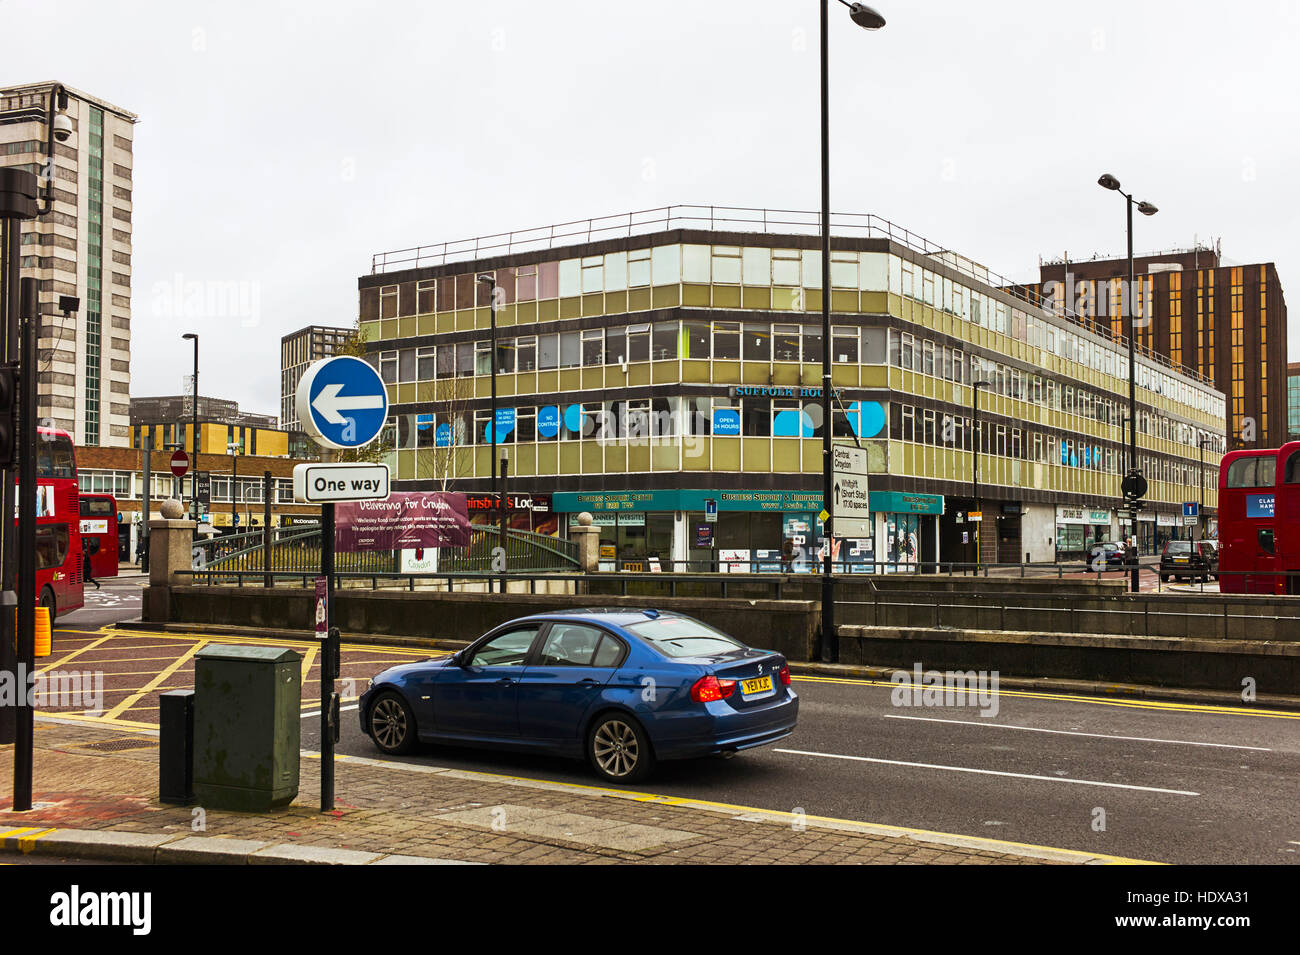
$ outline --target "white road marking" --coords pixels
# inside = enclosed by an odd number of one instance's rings
[[[925,721],[991,728],[1029,731],[1053,734],[1081,736],[1108,739],[1222,748],[1268,752],[1272,752],[1272,748],[1210,742],[1165,739],[1069,731],[967,720],[960,720],[911,716],[892,714],[884,714],[886,718]]]
[[[972,768],[837,754],[785,749],[777,748],[774,752],[789,754],[919,768],[1043,781],[1095,786],[1175,795],[1200,796],[1197,792],[1097,781]]]
[[[340,712],[355,710],[359,709],[359,704],[353,704],[349,705],[340,705]],[[306,711],[301,714],[302,718],[306,718],[320,715],[320,709],[310,711]]]

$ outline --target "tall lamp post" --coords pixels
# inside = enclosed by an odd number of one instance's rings
[[[240,447],[239,442],[229,442],[227,448],[232,460],[231,508],[232,518],[232,535],[238,531],[238,514],[237,510],[238,494],[238,483],[237,464]]]
[[[1212,438],[1202,435],[1198,441],[1198,445],[1200,472],[1200,486],[1198,498],[1198,505],[1197,522],[1194,526],[1196,540],[1201,540],[1204,536],[1204,508],[1205,474],[1204,450],[1208,444],[1212,443]]]
[[[195,333],[184,333],[183,339],[192,340],[194,348],[192,393],[192,435],[194,459],[192,463],[191,478],[191,505],[193,513],[193,519],[197,522],[199,518],[199,509],[197,494],[197,476],[199,468],[198,456],[200,449],[200,441],[198,423],[198,400],[199,336]]]
[[[972,382],[972,499],[974,508],[980,508],[979,499],[979,455],[981,451],[979,413],[979,403],[978,398],[980,389],[991,387],[994,383],[988,380],[980,380]],[[980,540],[982,524],[982,507],[981,510],[981,520],[977,522],[975,530],[976,558],[975,562],[977,575],[980,561]]]
[[[822,573],[822,616],[823,656],[833,661],[838,660],[838,644],[834,607],[833,552],[834,513],[832,437],[833,433],[832,370],[830,248],[829,92],[828,52],[829,48],[829,0],[822,0],[820,16],[821,182],[821,243],[822,247],[821,280],[822,351],[823,506],[827,515],[824,532],[825,544]],[[875,31],[886,25],[883,16],[864,4],[839,0],[849,11],[849,18],[861,28]]]
[[[1145,495],[1147,483],[1138,465],[1136,439],[1135,330],[1135,286],[1133,243],[1133,210],[1135,203],[1132,194],[1124,192],[1118,179],[1108,173],[1099,177],[1098,184],[1107,189],[1118,192],[1126,199],[1128,280],[1127,291],[1123,298],[1128,318],[1129,410],[1129,470],[1122,483],[1125,501],[1129,509],[1131,534],[1134,541],[1130,572],[1130,590],[1135,593],[1139,591],[1138,542],[1139,538],[1138,515],[1141,500]],[[1144,201],[1136,203],[1139,212],[1149,217],[1159,211],[1153,204]]]
[[[486,285],[489,289],[490,307],[490,415],[489,430],[491,438],[490,470],[491,474],[491,496],[497,509],[497,515],[500,519],[505,512],[505,503],[498,494],[497,472],[498,468],[497,385],[497,329],[496,316],[497,286],[494,273],[485,273],[477,275],[477,281]],[[502,518],[499,545],[502,549],[503,565],[505,558],[504,519]],[[503,575],[500,582],[501,593],[505,591],[505,579]],[[492,590],[490,581],[487,589]]]

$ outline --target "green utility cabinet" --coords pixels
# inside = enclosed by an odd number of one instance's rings
[[[209,645],[195,654],[194,790],[198,805],[209,808],[251,811],[262,811],[288,805],[298,793],[301,720],[301,656],[288,648]]]

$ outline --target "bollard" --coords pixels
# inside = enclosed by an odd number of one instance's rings
[[[161,802],[183,805],[193,800],[193,756],[194,690],[174,690],[160,694],[159,798]]]

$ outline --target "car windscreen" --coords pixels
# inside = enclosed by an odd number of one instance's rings
[[[1170,554],[1187,553],[1191,553],[1191,546],[1189,542],[1185,541],[1170,541],[1167,546],[1166,553]]]
[[[744,644],[694,619],[679,617],[661,617],[626,625],[625,629],[643,639],[660,652],[669,657],[691,657],[723,654],[746,648]]]

